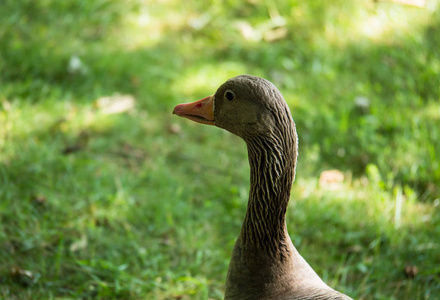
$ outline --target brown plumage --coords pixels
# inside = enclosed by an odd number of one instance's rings
[[[241,137],[247,144],[250,169],[250,191],[248,205],[242,228],[234,247],[226,281],[225,300],[265,299],[308,300],[342,299],[346,300],[351,298],[332,289],[325,284],[302,257],[293,245],[287,231],[285,216],[290,196],[291,185],[294,179],[298,145],[296,129],[288,107],[281,94],[273,84],[263,78],[247,75],[241,75],[227,81],[219,87],[215,94],[195,102],[176,106],[173,113],[200,123],[215,125]]]

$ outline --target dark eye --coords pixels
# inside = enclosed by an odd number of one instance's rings
[[[225,98],[230,101],[234,99],[235,97],[234,93],[232,92],[233,91],[227,90],[224,95]]]

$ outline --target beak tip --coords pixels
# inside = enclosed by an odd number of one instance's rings
[[[179,106],[181,105],[178,105],[173,109],[172,114],[175,115],[179,115],[178,110],[179,110]]]
[[[173,110],[173,114],[178,116],[187,118],[196,122],[205,124],[214,125],[213,102],[213,96],[211,95],[195,102],[178,104]]]

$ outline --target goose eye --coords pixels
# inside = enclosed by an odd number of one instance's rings
[[[235,97],[234,93],[231,91],[229,90],[225,92],[224,97],[228,100],[230,101],[234,99]]]

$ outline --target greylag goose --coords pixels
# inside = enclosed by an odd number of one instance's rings
[[[296,129],[288,107],[282,95],[272,83],[262,78],[248,75],[241,75],[228,80],[218,88],[215,94],[195,102],[180,104],[175,107],[173,113],[200,123],[218,126],[242,138],[247,145],[250,168],[250,191],[246,214],[241,231],[236,241],[229,266],[226,282],[225,300],[268,299],[310,300],[341,299],[347,300],[351,298],[330,288],[320,278],[293,246],[287,230],[285,216],[290,196],[291,186],[294,179],[298,145]]]

